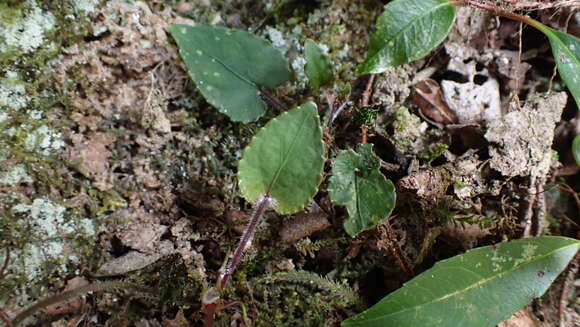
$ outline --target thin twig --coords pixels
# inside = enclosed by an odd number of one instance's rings
[[[559,327],[565,327],[564,315],[567,304],[567,298],[571,287],[575,287],[572,281],[574,281],[574,277],[578,271],[580,258],[580,253],[578,253],[572,261],[567,270],[562,288],[562,290],[559,301],[558,313],[559,313]]]
[[[386,244],[389,250],[395,259],[400,268],[406,275],[410,277],[414,276],[413,270],[406,256],[400,247],[394,235],[390,222],[387,220],[382,223],[379,226],[383,231],[386,238]]]
[[[495,15],[507,18],[535,26],[537,26],[538,22],[528,17],[506,11],[505,11],[500,8],[486,3],[482,3],[474,0],[454,0],[456,1],[451,1],[451,5],[456,6],[469,6],[489,11],[495,14]]]
[[[580,0],[560,0],[552,2],[536,1],[519,1],[514,3],[513,5],[517,9],[526,9],[539,10],[552,8],[557,7],[557,8],[572,7],[580,7]]]
[[[518,223],[523,229],[523,238],[531,236],[532,226],[532,219],[535,200],[536,196],[535,192],[536,186],[535,187],[536,179],[534,176],[531,176],[529,180],[529,184],[527,188],[526,188],[522,197],[522,200],[518,209],[519,213],[519,219]]]
[[[12,321],[8,315],[6,314],[2,308],[0,308],[0,319],[4,321],[5,322],[7,326],[13,326]]]
[[[0,270],[0,279],[3,278],[5,270],[6,270],[9,264],[10,258],[10,251],[9,247],[6,247],[6,254],[3,266],[2,267]]]
[[[48,297],[34,304],[18,314],[16,316],[12,321],[12,326],[17,326],[26,319],[42,309],[54,304],[63,302],[89,292],[96,292],[105,291],[113,289],[133,289],[143,293],[152,293],[150,289],[126,282],[122,281],[111,281],[107,282],[95,283],[82,286],[75,289],[69,290],[53,296]]]
[[[515,67],[516,69],[515,73],[516,77],[516,95],[518,95],[520,90],[520,71],[522,60],[522,41],[523,27],[523,23],[521,22],[519,23],[518,48],[518,62]]]
[[[533,236],[540,236],[543,231],[543,222],[546,212],[546,205],[545,194],[543,185],[545,181],[541,180],[536,186],[536,192],[534,213],[532,217],[532,221],[531,232]]]
[[[578,209],[580,212],[580,198],[579,194],[575,191],[568,185],[564,183],[560,184],[557,186],[562,190],[570,194],[574,197]]]
[[[333,112],[331,118],[329,122],[329,125],[333,125],[332,124],[335,120],[346,107],[346,106],[351,104],[351,102],[349,101],[345,101]]]

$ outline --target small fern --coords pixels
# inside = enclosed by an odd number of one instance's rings
[[[264,276],[253,280],[253,284],[270,284],[287,283],[304,285],[310,287],[315,287],[328,293],[336,302],[336,304],[341,306],[354,305],[358,306],[361,302],[355,292],[345,283],[335,281],[312,272],[304,271],[296,271],[292,272],[280,272]]]
[[[337,239],[327,239],[317,240],[313,242],[307,237],[295,243],[294,246],[298,252],[304,256],[309,256],[310,258],[314,258],[319,250],[324,247],[331,247],[335,248]],[[343,239],[345,238],[340,238]]]

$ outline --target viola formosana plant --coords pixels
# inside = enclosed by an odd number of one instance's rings
[[[155,85],[155,76],[173,80],[173,74],[155,75],[170,60],[183,67],[191,81],[196,105],[166,121],[163,130],[212,130],[202,138],[223,150],[204,157],[204,165],[218,167],[229,183],[226,197],[213,181],[194,188],[196,199],[178,200],[180,223],[161,221],[157,230],[146,230],[151,239],[179,241],[193,253],[187,262],[188,252],[141,253],[115,236],[106,238],[114,252],[123,253],[94,271],[83,272],[91,281],[40,300],[16,312],[0,312],[0,318],[10,326],[43,323],[43,314],[66,315],[75,310],[58,312],[55,307],[91,292],[126,292],[131,301],[124,303],[124,313],[106,312],[113,301],[95,297],[93,322],[136,321],[160,318],[170,326],[426,326],[510,326],[528,322],[565,325],[576,320],[574,282],[578,273],[578,235],[580,144],[577,120],[580,101],[580,39],[566,32],[572,18],[580,26],[578,7],[548,2],[449,0],[393,0],[379,6],[371,1],[280,1],[239,5],[246,11],[265,10],[259,22],[234,14],[224,18],[209,9],[239,10],[230,0],[198,7],[186,1],[176,1],[180,18],[167,26],[168,48],[179,52],[152,68],[150,84]],[[217,222],[219,232],[194,231],[181,238],[194,216],[196,220]],[[177,100],[166,106],[167,111],[193,101],[162,87],[155,91]],[[567,23],[551,23],[542,13],[568,13]],[[4,278],[12,257],[8,249],[0,278]],[[171,11],[172,6],[149,0],[151,7]],[[104,145],[95,158],[108,150],[105,136],[97,135]],[[182,137],[167,143],[192,145]],[[141,179],[150,178],[148,168],[139,172]],[[163,307],[146,314],[138,308]],[[226,158],[236,158],[230,166],[220,165]],[[202,121],[190,129],[182,122]],[[134,198],[122,208],[140,205]],[[180,184],[193,183],[192,179],[179,177]],[[122,229],[122,212],[114,218]],[[122,138],[123,128],[115,130],[115,137]],[[0,101],[7,92],[0,83]],[[120,162],[113,168],[122,171],[127,168]],[[237,144],[239,149],[228,149],[225,144]],[[118,209],[113,205],[98,214]],[[181,162],[192,162],[190,153]]]
[[[542,295],[575,254],[580,246],[576,240],[554,237],[539,237],[502,244],[497,248],[481,248],[439,263],[363,313],[345,321],[343,326],[446,326],[450,325],[493,326],[523,307],[531,300]],[[231,259],[220,276],[216,289],[211,288],[212,300],[203,304],[209,307],[207,321],[211,321],[221,299],[218,293],[222,292],[253,238],[260,217],[266,209],[272,208],[282,214],[290,214],[303,210],[305,205],[311,202],[322,179],[324,149],[316,105],[308,103],[272,119],[254,138],[245,151],[239,166],[239,184],[242,195],[255,206],[254,212]],[[276,87],[289,79],[287,64],[267,42],[250,33],[218,27],[174,25],[171,30],[192,78],[206,99],[233,120],[252,121],[264,114],[266,104],[261,99],[273,99],[262,87]],[[367,57],[357,70],[361,74],[379,74],[392,67],[423,58],[446,38],[455,20],[456,7],[466,5],[493,10],[494,14],[527,23],[543,32],[550,41],[560,75],[580,105],[580,39],[550,28],[532,19],[469,1],[427,0],[422,1],[396,0],[388,4],[377,21],[376,30],[371,38]],[[333,204],[348,206],[348,216],[343,223],[345,230],[352,238],[389,218],[394,207],[396,195],[393,183],[380,172],[380,159],[373,155],[372,144],[360,144],[357,152],[345,150],[337,155],[332,165],[332,175],[328,182],[328,192]],[[304,50],[308,61],[306,69],[313,90],[318,91],[321,85],[332,79],[332,71],[328,61],[313,41],[306,40]],[[560,257],[558,265],[548,264],[553,257]],[[481,298],[495,299],[485,304],[478,303]],[[258,65],[250,64],[257,59]]]

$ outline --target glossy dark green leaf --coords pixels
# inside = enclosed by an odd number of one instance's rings
[[[572,148],[572,150],[573,156],[578,166],[580,166],[580,134],[578,135],[576,135],[573,141]]]
[[[329,59],[315,42],[311,40],[307,40],[305,44],[304,52],[307,62],[305,68],[305,72],[309,80],[311,87],[317,92],[320,88],[320,87],[330,82],[333,78],[332,67]]]
[[[484,327],[494,326],[531,302],[532,299],[542,295],[575,255],[580,245],[578,240],[562,237],[546,236],[535,238],[529,238],[471,250],[463,254],[439,262],[432,268],[419,275],[366,311],[343,322],[344,327],[362,326],[367,327],[453,327],[457,326]]]
[[[170,31],[178,46],[181,56],[186,64],[190,76],[208,102],[235,121],[248,122],[254,121],[263,115],[266,107],[260,95],[260,87],[276,87],[287,81],[290,75],[287,62],[279,51],[272,47],[266,40],[245,31],[212,26],[201,26],[171,25]]]
[[[448,0],[395,0],[386,5],[383,12],[379,17],[376,24],[376,30],[371,37],[367,57],[359,67],[359,72],[363,74],[384,72],[389,67],[400,65],[422,58],[443,41],[449,32],[455,19],[455,9]]]
[[[380,160],[373,152],[371,143],[357,146],[357,151],[347,150],[340,152],[332,166],[332,175],[329,181],[328,191],[331,200],[336,204],[346,206],[350,217],[343,224],[346,232],[353,237],[363,231],[374,227],[381,221],[388,218],[395,206],[396,194],[393,183],[385,178],[379,170],[380,166]]]
[[[580,39],[566,33],[553,29],[534,20],[529,23],[542,32],[548,37],[560,76],[567,86],[574,98],[578,107],[580,107]]]
[[[268,194],[276,201],[275,211],[284,214],[291,214],[303,209],[313,198],[322,179],[324,145],[322,139],[322,132],[316,106],[313,102],[309,102],[301,106],[284,113],[268,122],[255,136],[245,150],[239,165],[238,175],[240,190],[245,199],[253,203],[259,200],[263,195]]]

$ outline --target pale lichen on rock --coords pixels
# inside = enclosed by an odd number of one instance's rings
[[[56,23],[54,15],[41,9],[38,5],[35,0],[29,0],[25,2],[24,7],[18,14],[20,15],[19,19],[8,22],[6,20],[0,21],[0,37],[3,38],[3,42],[0,42],[0,52],[8,51],[15,48],[25,53],[30,53],[45,43],[45,34],[54,28]]]
[[[14,166],[8,171],[0,175],[0,184],[11,185],[16,185],[22,183],[30,183],[34,180],[28,174],[25,167],[22,164]]]
[[[29,96],[26,95],[25,83],[21,81],[15,79],[9,78],[4,79],[0,79],[0,110],[2,110],[2,107],[9,107],[17,110],[23,108],[27,106],[30,100]]]
[[[19,204],[12,207],[12,211],[16,214],[24,214],[24,218],[19,220],[18,223],[26,227],[36,241],[28,243],[25,248],[18,251],[17,259],[13,266],[20,267],[30,281],[37,279],[42,272],[42,266],[45,261],[58,258],[62,255],[65,244],[62,240],[62,236],[73,232],[74,228],[68,223],[66,223],[63,215],[66,210],[64,207],[54,203],[46,198],[37,198],[30,204]]]

